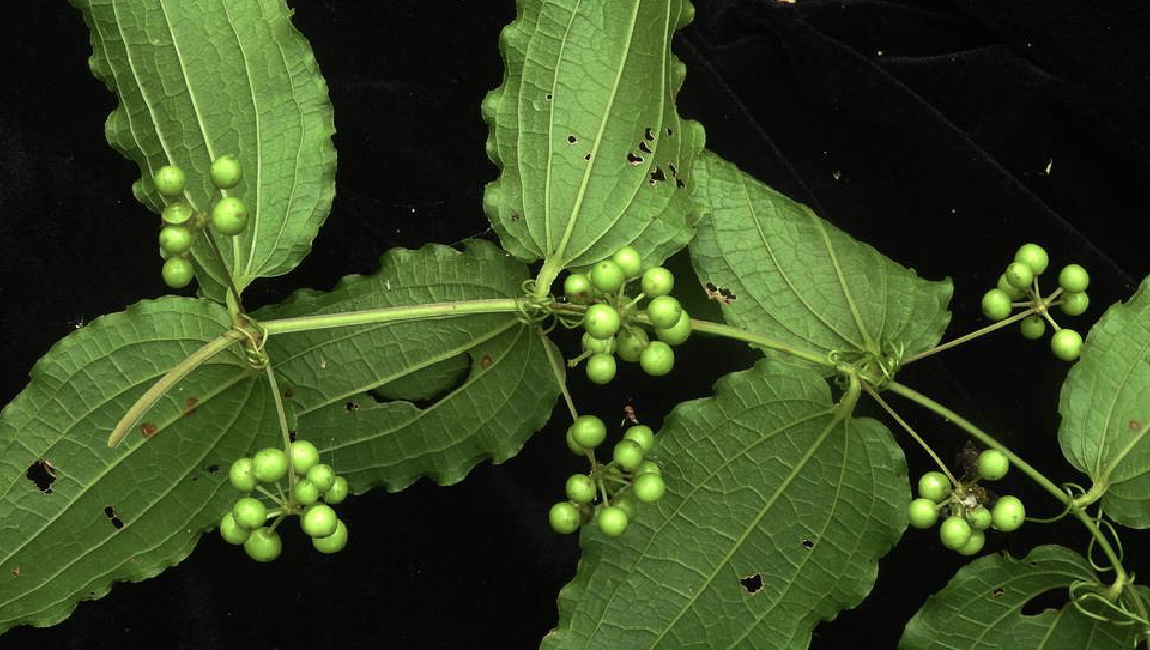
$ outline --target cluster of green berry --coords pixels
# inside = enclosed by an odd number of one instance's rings
[[[985,531],[992,527],[1005,533],[1019,529],[1025,518],[1025,508],[1020,500],[1013,496],[997,497],[989,510],[984,503],[991,501],[991,496],[976,484],[979,479],[991,481],[1001,479],[1009,470],[1009,459],[999,450],[985,450],[978,455],[976,463],[976,476],[974,480],[954,486],[946,475],[936,471],[928,472],[921,477],[918,483],[919,498],[912,500],[909,507],[910,526],[921,529],[929,529],[935,525],[942,509],[947,509],[948,515],[939,528],[940,539],[943,545],[963,555],[974,555],[981,550],[985,542]]]
[[[1053,297],[1060,298],[1057,302],[1051,303],[1044,301],[1039,293],[1037,279],[1046,269],[1049,263],[1048,253],[1040,245],[1028,243],[1018,249],[1013,260],[999,278],[997,286],[984,294],[981,304],[984,315],[991,320],[998,321],[1008,318],[1015,306],[1028,306],[1034,312],[1020,322],[1021,334],[1030,341],[1043,337],[1048,319],[1056,330],[1050,342],[1052,352],[1057,358],[1067,361],[1073,361],[1078,357],[1082,343],[1081,335],[1073,329],[1061,328],[1050,318],[1047,308],[1049,304],[1057,304],[1065,315],[1076,316],[1086,312],[1090,300],[1085,290],[1089,283],[1089,275],[1083,267],[1074,263],[1066,265],[1058,276],[1059,289]],[[1024,299],[1028,302],[1018,305],[1013,302]]]
[[[665,491],[665,484],[658,465],[645,457],[655,444],[655,435],[649,426],[636,425],[627,429],[622,440],[614,446],[611,463],[602,464],[595,458],[594,451],[606,438],[607,430],[602,420],[595,416],[585,415],[578,417],[567,431],[567,443],[573,454],[589,456],[593,469],[587,474],[574,474],[566,481],[566,494],[569,500],[556,503],[549,511],[549,521],[553,529],[562,534],[573,533],[594,516],[595,523],[605,535],[613,537],[621,535],[632,520],[637,516],[639,503],[652,503],[662,497]],[[603,497],[594,514],[595,502],[597,496]]]
[[[661,267],[650,268],[643,272],[640,283],[642,293],[632,300],[625,292],[627,282],[640,276],[641,257],[633,247],[627,246],[619,250],[609,259],[595,264],[587,274],[574,273],[567,276],[564,286],[567,301],[574,304],[589,304],[583,319],[585,334],[582,341],[584,352],[572,364],[586,358],[586,375],[593,383],[602,384],[610,382],[616,374],[615,354],[629,362],[636,362],[650,376],[664,376],[672,370],[674,363],[673,347],[686,341],[691,333],[690,317],[677,300],[669,295],[674,285],[674,278],[670,271]],[[658,340],[652,341],[648,333],[634,322],[638,303],[647,298],[645,311]]]
[[[319,452],[313,444],[304,440],[297,440],[291,444],[291,458],[282,449],[268,448],[259,451],[252,457],[241,458],[234,462],[229,471],[229,480],[233,487],[244,492],[258,489],[277,503],[276,507],[270,510],[257,498],[250,496],[239,498],[220,523],[220,535],[229,543],[243,546],[248,556],[257,561],[266,562],[276,559],[281,554],[282,542],[275,529],[285,517],[296,514],[300,516],[302,529],[311,537],[313,546],[322,553],[334,553],[344,548],[348,540],[348,531],[331,506],[341,502],[348,496],[348,482],[336,475],[330,465],[319,462]],[[276,484],[278,496],[262,487],[258,483]],[[287,475],[289,488],[286,498],[279,483]],[[269,518],[275,518],[270,526],[265,525]],[[289,477],[289,465],[293,474]]]
[[[165,261],[162,271],[163,278],[168,287],[179,288],[187,286],[194,277],[194,269],[188,257],[196,233],[205,220],[197,215],[188,203],[177,200],[173,200],[166,204],[161,214],[163,224],[159,235],[160,255]],[[211,212],[211,224],[216,231],[225,235],[239,235],[246,228],[248,217],[246,205],[237,197],[224,197],[216,201]],[[211,163],[209,175],[214,186],[219,190],[227,190],[235,187],[242,179],[242,170],[238,158],[233,155],[223,155]],[[153,177],[155,188],[166,199],[176,199],[184,193],[186,186],[186,174],[177,166],[167,165],[158,169]]]

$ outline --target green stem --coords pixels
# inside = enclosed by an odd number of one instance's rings
[[[1115,586],[1125,585],[1127,581],[1127,574],[1109,541],[1089,515],[1081,508],[1077,506],[1074,499],[1026,462],[985,432],[964,418],[939,403],[901,383],[892,381],[887,385],[888,389],[934,412],[957,425],[987,447],[997,449],[1006,455],[1012,464],[1052,495],[1061,503],[1070,507],[1070,511],[1081,521],[1102,548],[1115,573]]]
[[[272,393],[281,431],[284,448],[288,463],[288,495],[294,495],[296,476],[290,438],[286,416],[272,366],[269,362],[265,367],[266,374]]]
[[[573,421],[579,416],[565,382],[565,373],[563,360],[560,358],[556,358],[556,352],[551,345],[542,329],[537,328],[537,332],[547,353],[548,359],[555,378]]]
[[[905,420],[894,411],[869,384],[863,385],[867,392],[903,429],[907,431],[916,442],[921,446],[950,481],[952,485],[958,485],[959,483],[946,465],[938,456],[934,451]]]
[[[758,346],[775,350],[806,360],[817,365],[840,369],[840,365],[832,361],[824,354],[792,346],[779,340],[738,328],[718,323],[694,319],[690,319],[691,326],[693,331],[711,334],[742,341]],[[650,325],[650,320],[645,313],[634,316],[634,320]]]
[[[415,320],[445,318],[486,313],[520,312],[521,300],[510,299],[499,299],[476,300],[403,306],[323,315],[291,318],[273,320],[261,323],[268,335],[324,329],[355,325],[388,323]]]
[[[562,270],[562,263],[556,258],[546,258],[536,279],[536,284],[533,298],[540,299],[546,298],[550,291],[551,286]]]
[[[1035,312],[1033,308],[1008,318],[945,343],[936,346],[919,354],[908,357],[902,361],[902,366],[943,351],[947,350],[989,333],[1005,327],[1022,320]]]

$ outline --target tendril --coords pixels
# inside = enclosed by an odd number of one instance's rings
[[[556,319],[551,308],[555,301],[554,297],[550,294],[540,296],[534,295],[537,285],[535,279],[527,279],[521,285],[521,290],[525,296],[517,302],[519,320],[525,324],[538,326],[544,333],[548,333],[556,326]]]
[[[1076,483],[1065,482],[1060,485],[1066,492],[1069,498],[1065,508],[1061,513],[1055,516],[1046,518],[1029,517],[1025,518],[1027,522],[1044,524],[1057,522],[1069,514],[1074,506],[1074,502],[1076,498],[1075,491],[1077,491],[1079,497],[1086,493],[1086,490]]]
[[[1102,586],[1087,580],[1079,580],[1072,583],[1068,589],[1071,604],[1082,614],[1092,619],[1116,625],[1149,624],[1146,620],[1130,611],[1125,605],[1111,601],[1100,592]]]
[[[245,315],[247,323],[240,331],[244,341],[243,347],[246,359],[251,367],[256,370],[264,370],[268,365],[270,361],[265,351],[265,346],[269,336],[267,330],[258,322]]]
[[[1100,532],[1104,535],[1108,534],[1114,540],[1115,552],[1117,558],[1120,564],[1124,556],[1124,550],[1120,539],[1113,525],[1108,521],[1103,518],[1100,510],[1095,520]],[[1096,545],[1097,539],[1092,537],[1088,545],[1086,556],[1093,568],[1098,571],[1112,571],[1114,567],[1096,562],[1094,556],[1094,550]]]

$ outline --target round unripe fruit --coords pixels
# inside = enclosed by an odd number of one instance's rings
[[[670,271],[662,267],[653,267],[644,272],[641,282],[641,288],[643,293],[650,298],[654,298],[666,295],[670,293],[674,286],[674,278]]]
[[[257,452],[253,458],[253,474],[259,482],[276,482],[286,475],[288,467],[287,455],[281,450],[274,448],[266,448]]]
[[[575,304],[585,304],[590,301],[592,288],[591,283],[586,275],[577,273],[575,274],[569,274],[564,281],[564,292],[568,302]]]
[[[657,377],[667,375],[674,367],[674,354],[671,348],[665,342],[655,341],[648,344],[641,354],[639,361],[641,367],[649,375]]]
[[[569,534],[574,532],[579,528],[581,521],[581,517],[578,508],[574,505],[568,502],[559,502],[552,506],[549,512],[549,522],[553,530],[561,534]]]
[[[996,321],[1002,320],[1009,316],[1012,309],[1011,298],[1006,292],[996,288],[990,290],[984,294],[981,304],[983,313],[987,318]]]
[[[665,485],[664,481],[659,474],[650,473],[646,473],[637,476],[634,480],[632,487],[632,492],[639,501],[646,503],[650,503],[656,501],[661,498],[665,491]]]
[[[939,531],[940,539],[943,545],[949,549],[956,550],[963,547],[969,540],[973,531],[971,527],[963,518],[956,516],[951,516],[943,521]]]
[[[1010,285],[1005,274],[1001,274],[997,283],[996,287],[1004,292],[1013,300],[1019,300],[1024,296],[1024,292]]]
[[[638,514],[638,502],[629,494],[623,494],[613,498],[610,505],[614,506],[622,510],[627,517],[628,521],[634,520]]]
[[[228,154],[218,158],[211,164],[209,172],[210,179],[214,186],[220,189],[230,189],[238,184],[242,177],[242,170],[238,158],[232,154]]]
[[[186,180],[185,174],[180,168],[173,165],[166,165],[159,168],[155,173],[153,178],[156,189],[162,195],[166,197],[174,197],[182,194],[185,188]]]
[[[602,385],[610,382],[616,376],[616,364],[614,356],[610,354],[594,354],[587,361],[585,369],[586,375],[591,382]]]
[[[1046,322],[1041,316],[1035,315],[1031,315],[1021,321],[1020,326],[1020,330],[1024,338],[1031,340],[1035,340],[1042,337],[1046,328]]]
[[[234,462],[229,470],[229,481],[234,488],[241,491],[248,491],[253,490],[257,482],[253,472],[253,462],[251,458],[240,458]]]
[[[1014,288],[1021,291],[1025,291],[1029,289],[1033,280],[1034,276],[1032,269],[1027,264],[1019,262],[1014,262],[1009,264],[1004,274],[1007,281]]]
[[[343,477],[337,476],[329,489],[323,493],[323,500],[330,505],[335,505],[340,503],[345,500],[349,492],[349,488],[347,480]]]
[[[1072,263],[1063,268],[1059,275],[1059,285],[1066,293],[1079,293],[1085,291],[1089,284],[1089,276],[1086,270],[1082,266]]]
[[[181,225],[186,223],[194,216],[194,212],[192,208],[186,204],[181,202],[175,202],[167,205],[162,211],[161,216],[162,220],[167,224],[176,225]]]
[[[169,255],[181,255],[189,250],[192,246],[193,238],[191,231],[186,227],[181,225],[168,225],[161,228],[159,235],[159,244],[162,250]]]
[[[677,299],[669,296],[660,296],[650,301],[647,307],[647,312],[653,326],[657,329],[668,329],[674,327],[678,322],[680,317],[683,313],[680,304]]]
[[[982,531],[991,527],[992,523],[992,514],[986,507],[979,506],[975,508],[967,511],[966,516],[973,529],[977,531]]]
[[[644,458],[644,451],[640,444],[632,440],[624,439],[615,445],[613,452],[613,460],[622,468],[629,471],[636,469]]]
[[[638,276],[641,265],[641,259],[637,250],[630,246],[625,246],[617,251],[612,257],[612,261],[614,261],[624,273],[625,278],[629,279]]]
[[[325,492],[334,486],[336,476],[334,471],[329,464],[319,463],[313,466],[307,471],[305,475],[307,479],[316,485],[317,489],[321,492]]]
[[[639,444],[645,453],[649,451],[654,445],[655,440],[653,431],[647,425],[637,425],[629,428],[624,434],[624,439],[631,440]]]
[[[966,543],[957,549],[956,549],[959,554],[966,556],[974,555],[981,551],[985,542],[985,535],[982,530],[973,529]]]
[[[1063,328],[1054,334],[1051,339],[1051,349],[1054,355],[1059,359],[1065,361],[1072,361],[1078,358],[1081,348],[1082,342],[1082,338],[1075,330]]]
[[[584,316],[584,330],[595,338],[604,339],[614,336],[620,327],[620,318],[618,312],[611,306],[604,304],[597,304],[589,306]]]
[[[658,339],[672,346],[676,346],[685,342],[690,336],[692,329],[689,315],[685,310],[682,311],[678,320],[675,325],[670,328],[664,329],[656,329],[656,335]]]
[[[237,197],[226,197],[219,200],[212,209],[211,222],[216,231],[224,235],[238,235],[245,230],[248,218],[247,208],[243,201]]]
[[[194,269],[192,263],[184,257],[170,257],[165,262],[160,273],[166,285],[172,288],[182,288],[188,286],[194,277]]]
[[[920,497],[927,499],[936,503],[941,501],[947,497],[951,492],[952,486],[948,478],[942,473],[936,471],[932,471],[924,474],[920,479],[917,486]]]
[[[616,537],[621,535],[625,530],[628,524],[628,517],[625,511],[621,508],[617,506],[606,506],[601,509],[596,519],[596,524],[605,536]]]
[[[1086,311],[1089,305],[1089,298],[1087,293],[1083,292],[1067,293],[1062,296],[1061,301],[1060,308],[1067,316],[1076,316],[1080,315]]]
[[[938,518],[938,510],[935,502],[925,498],[919,498],[911,501],[909,508],[909,522],[911,526],[920,529],[927,529],[933,527]]]
[[[655,461],[645,460],[634,470],[633,475],[636,477],[643,474],[652,474],[661,475],[661,470]]]
[[[1001,451],[994,449],[990,449],[980,453],[977,463],[977,470],[980,478],[984,480],[998,480],[1005,476],[1009,468],[1009,461],[1007,456]]]
[[[605,294],[613,294],[619,290],[623,285],[625,281],[625,275],[623,270],[618,264],[611,260],[604,260],[595,264],[592,268],[589,275],[592,286],[599,291]]]
[[[244,550],[251,559],[261,562],[269,562],[278,558],[282,551],[282,541],[277,533],[269,528],[265,527],[254,530],[244,543]]]
[[[256,499],[251,497],[243,497],[235,502],[232,512],[233,519],[238,526],[251,530],[263,526],[267,515],[267,510],[263,503]]]
[[[341,550],[346,546],[348,539],[348,531],[346,526],[342,520],[338,520],[335,532],[328,536],[322,537],[312,538],[312,543],[314,548],[321,553],[330,554],[335,553]]]
[[[644,330],[637,328],[623,328],[615,335],[615,351],[618,356],[628,362],[634,362],[638,361],[643,351],[649,343],[649,338]]]
[[[1047,253],[1041,246],[1031,243],[1027,243],[1020,247],[1016,253],[1014,259],[1017,262],[1023,263],[1029,266],[1034,276],[1041,275],[1048,266],[1049,260]]]
[[[291,443],[292,464],[294,471],[297,475],[304,475],[314,466],[319,462],[319,453],[316,447],[311,442],[304,440],[297,440]]]
[[[591,502],[594,498],[596,494],[596,487],[594,482],[589,476],[581,474],[574,474],[566,480],[565,491],[567,496],[573,503],[580,504],[585,504]]]
[[[330,506],[323,504],[318,504],[309,507],[303,511],[301,519],[301,526],[305,533],[312,537],[326,537],[334,533],[338,524],[338,518],[335,512]]]
[[[582,415],[577,418],[569,429],[573,440],[576,444],[585,449],[593,449],[603,442],[606,436],[606,427],[602,420],[592,415]]]
[[[575,456],[582,456],[586,454],[588,450],[576,443],[572,435],[572,429],[568,428],[566,435],[566,442],[569,449]]]
[[[224,515],[220,525],[220,533],[222,538],[230,544],[237,545],[244,543],[248,538],[251,531],[238,525],[235,521],[233,514],[230,512]]]
[[[315,504],[319,499],[321,492],[312,482],[306,479],[300,479],[295,484],[293,491],[294,500],[300,505],[307,506]]]
[[[601,339],[590,336],[590,334],[584,333],[582,340],[582,346],[584,350],[596,354],[610,354],[614,351],[615,343],[615,338],[609,338]]]
[[[993,527],[1004,532],[1010,532],[1019,528],[1025,520],[1025,509],[1022,503],[1018,498],[1011,496],[1003,496],[998,499],[991,512]]]

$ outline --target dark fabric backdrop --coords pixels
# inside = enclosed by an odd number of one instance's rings
[[[1092,308],[1077,321],[1083,329],[1150,272],[1144,194],[1150,183],[1148,104],[1150,22],[1144,2],[1023,0],[821,1],[716,0],[698,3],[696,21],[679,36],[674,48],[689,66],[680,111],[706,124],[707,146],[928,278],[955,278],[952,334],[982,326],[978,302],[1021,242],[1036,240],[1050,249],[1055,266],[1077,260],[1092,272]],[[399,494],[369,493],[340,506],[352,532],[350,546],[334,558],[314,553],[302,535],[286,534],[283,558],[260,566],[209,533],[186,561],[150,581],[119,585],[103,600],[82,603],[67,621],[50,629],[19,628],[0,639],[3,648],[533,648],[557,620],[555,593],[573,576],[578,558],[577,540],[549,532],[545,514],[578,464],[563,446],[564,415],[560,411],[518,457],[498,467],[484,462],[462,484],[442,489],[423,482]],[[497,33],[515,15],[512,1],[395,0],[387,2],[294,1],[295,25],[310,39],[335,104],[339,166],[336,204],[310,255],[293,274],[253,285],[249,305],[278,301],[295,287],[330,288],[342,274],[372,272],[388,247],[493,236],[480,209],[483,184],[497,175],[485,156],[479,101],[501,78]],[[22,390],[30,367],[54,342],[87,320],[167,292],[160,279],[153,218],[130,195],[138,170],[104,143],[103,123],[116,101],[87,71],[88,36],[79,13],[61,0],[6,5],[0,51],[7,65],[0,107],[0,341],[2,404]],[[1057,391],[1068,366],[1011,331],[908,368],[901,377],[993,431],[1056,480],[1084,480],[1066,465],[1055,444]],[[812,648],[829,649],[866,639],[876,647],[894,647],[902,627],[930,593],[942,587],[964,560],[941,549],[934,535],[911,531],[882,565],[876,588],[863,605],[817,628]],[[706,395],[716,377],[754,362],[739,345],[701,344],[681,354],[676,374],[651,382],[625,371],[607,391],[574,380],[578,403],[607,416],[629,405],[656,427],[676,401]],[[989,536],[986,551],[1022,553],[1041,542],[1059,541],[1083,551],[1087,536],[1079,525],[1067,522]],[[896,405],[948,459],[962,447],[962,435],[907,404]],[[1054,514],[1054,504],[1018,475],[1006,483],[1037,514]],[[1147,534],[1123,531],[1131,566],[1149,576]],[[906,446],[913,476],[929,469],[921,450]]]

